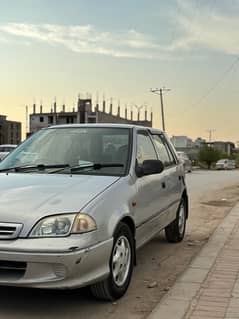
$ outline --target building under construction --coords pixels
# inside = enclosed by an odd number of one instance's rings
[[[62,124],[85,123],[111,123],[132,124],[145,126],[152,127],[153,116],[151,111],[150,116],[149,120],[146,107],[143,115],[145,119],[141,120],[140,109],[137,110],[137,120],[133,120],[133,113],[132,109],[128,112],[127,106],[123,109],[124,116],[121,115],[121,108],[118,104],[117,110],[117,114],[113,114],[113,104],[111,99],[107,112],[106,107],[106,102],[104,99],[101,106],[97,102],[93,110],[92,103],[92,99],[90,98],[83,99],[78,97],[77,109],[73,108],[72,111],[66,111],[66,106],[64,105],[58,110],[56,102],[54,104],[50,111],[51,112],[44,112],[41,104],[38,112],[37,113],[36,104],[33,104],[33,112],[30,116],[30,130],[29,135],[41,129],[54,125]]]
[[[7,116],[4,115],[0,115],[0,144],[19,144],[21,141],[21,122],[7,120]]]

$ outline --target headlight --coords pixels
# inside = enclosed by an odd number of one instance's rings
[[[29,236],[30,237],[63,237],[67,236],[71,233],[77,234],[82,233],[89,232],[97,229],[96,224],[93,218],[83,213],[77,214],[58,215],[47,217],[38,222],[34,227]]]

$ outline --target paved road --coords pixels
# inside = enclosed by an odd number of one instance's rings
[[[224,187],[231,186],[231,185],[239,183],[239,170],[233,171],[205,171],[197,170],[190,174],[186,174],[186,180],[190,197],[190,201],[193,203],[198,202],[199,198],[200,198],[205,194],[210,191],[214,191],[222,189]]]
[[[166,243],[162,234],[141,249],[138,253],[138,264],[134,272],[132,283],[126,296],[116,303],[104,303],[93,300],[86,289],[74,291],[50,291],[16,288],[0,287],[0,318],[9,319],[48,318],[55,319],[67,318],[98,319],[120,319],[124,318],[135,319],[140,319],[145,318],[155,306],[162,296],[174,282],[176,278],[186,267],[230,208],[238,197],[239,193],[239,171],[227,172],[210,172],[197,171],[187,175],[187,182],[191,199],[190,203],[191,209],[191,215],[188,225],[187,234],[184,242],[174,245]],[[155,281],[158,287],[152,288],[148,288],[148,284]],[[227,201],[220,201],[223,197]],[[221,190],[226,187],[227,189]]]

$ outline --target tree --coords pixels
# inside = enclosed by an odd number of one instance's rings
[[[200,150],[199,155],[199,161],[206,163],[208,167],[208,169],[210,169],[213,163],[217,162],[221,157],[221,152],[213,148],[208,146],[205,146]]]

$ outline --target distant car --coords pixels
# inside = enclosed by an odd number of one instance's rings
[[[9,144],[2,144],[4,145],[0,145],[0,161],[4,159],[7,155],[17,147],[17,145]]]
[[[219,170],[228,170],[235,169],[236,167],[235,161],[233,160],[226,159],[223,159],[219,160],[216,164],[216,169]]]
[[[185,152],[180,152],[182,151],[178,152],[177,153],[177,154],[181,162],[183,163],[185,173],[186,172],[191,172],[192,170],[192,164],[191,160],[190,160]]]

